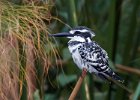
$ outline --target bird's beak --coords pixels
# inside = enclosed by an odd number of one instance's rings
[[[49,36],[56,37],[73,37],[74,35],[67,32],[63,32],[61,33],[53,34],[49,34]]]

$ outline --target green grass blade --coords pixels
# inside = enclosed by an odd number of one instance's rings
[[[138,100],[138,99],[140,96],[140,82],[139,82],[135,92],[132,100]]]

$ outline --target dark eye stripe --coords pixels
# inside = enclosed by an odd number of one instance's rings
[[[88,32],[86,32],[82,34],[84,35],[82,36],[87,37],[91,37],[91,34]]]
[[[85,32],[75,31],[74,34],[78,36],[81,36],[87,38],[87,37],[91,37],[91,34],[89,32]]]
[[[82,33],[78,31],[75,31],[74,35],[75,33],[75,35],[80,34]]]

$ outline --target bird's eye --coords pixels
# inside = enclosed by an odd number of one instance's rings
[[[81,33],[82,32],[76,31],[74,34],[76,35]]]

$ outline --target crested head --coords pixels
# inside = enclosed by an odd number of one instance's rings
[[[74,28],[69,31],[69,33],[74,35],[75,36],[80,36],[84,38],[91,38],[95,36],[95,33],[90,29],[84,26],[78,26]]]

